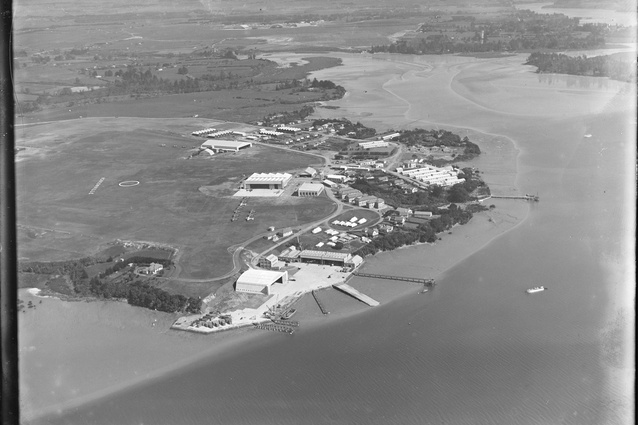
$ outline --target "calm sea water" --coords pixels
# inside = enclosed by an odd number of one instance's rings
[[[446,95],[431,88],[429,99],[415,87],[415,81],[398,79],[384,86],[399,99],[390,117],[378,112],[368,120],[392,125],[402,119],[447,123],[505,135],[516,141],[520,150],[518,186],[522,192],[539,193],[542,201],[532,205],[527,220],[447,272],[430,294],[407,296],[343,320],[303,328],[293,336],[275,335],[251,349],[238,350],[229,357],[204,359],[140,385],[36,423],[67,424],[603,424],[630,424],[632,382],[622,382],[617,376],[633,374],[633,363],[626,361],[634,346],[622,331],[633,327],[633,314],[621,297],[633,296],[631,263],[632,213],[632,177],[634,112],[625,106],[632,95],[601,95],[604,104],[595,111],[576,105],[559,116],[512,114],[505,96],[501,104],[481,95],[470,83],[484,77],[482,72],[466,73],[467,80],[454,86],[459,99],[456,116],[448,110],[437,111],[436,97]],[[402,250],[400,255],[379,255],[369,267],[397,273],[422,261],[424,253],[418,248]],[[568,87],[556,87],[526,76],[510,89],[512,97],[536,83],[535,101],[561,102]],[[541,284],[550,287],[546,292],[528,296],[523,290]],[[411,107],[402,118],[394,114],[407,100]],[[365,280],[354,283],[365,289]]]
[[[517,9],[533,11],[537,13],[548,14],[560,13],[573,18],[575,17],[580,18],[580,23],[605,23],[611,25],[636,26],[636,13],[624,12],[607,9],[569,8],[547,8],[553,3],[549,2],[547,3],[527,3],[514,5]]]

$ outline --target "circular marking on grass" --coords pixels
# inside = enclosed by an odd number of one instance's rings
[[[131,187],[139,185],[141,183],[138,181],[122,181],[124,182],[120,182],[119,185],[121,187]]]

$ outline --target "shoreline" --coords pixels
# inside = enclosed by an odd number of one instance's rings
[[[428,264],[418,264],[418,272],[433,273],[430,277],[438,279],[454,267],[524,221],[528,217],[529,207],[526,201],[500,200],[489,200],[497,206],[496,210],[476,213],[470,223],[450,229],[452,234],[441,234],[442,239],[435,244],[421,244],[406,246],[396,250],[379,253],[365,259],[361,269],[370,272],[383,267],[383,263],[409,248],[424,253]],[[68,410],[103,398],[121,391],[143,385],[182,369],[192,367],[204,359],[212,357],[222,359],[232,354],[232,349],[238,347],[249,350],[255,349],[244,343],[258,341],[271,343],[276,334],[260,333],[253,335],[246,331],[230,332],[222,332],[223,336],[214,337],[215,346],[193,354],[141,377],[131,379],[62,403],[48,406],[37,412],[30,420],[41,419],[47,415]],[[493,135],[511,145],[509,150],[480,144],[484,165],[477,167],[486,173],[482,176],[492,189],[490,180],[511,190],[518,190],[516,183],[518,176],[518,161],[521,151],[514,141],[504,136]],[[411,284],[398,284],[388,285],[378,294],[372,289],[373,285],[360,278],[353,278],[348,283],[386,304],[400,302],[406,296],[414,293],[417,289]],[[368,311],[369,307],[362,305],[347,311],[336,311],[327,317],[323,316],[303,318],[301,332],[336,321],[343,321]],[[490,174],[488,164],[495,164],[499,167],[503,166],[505,158],[510,160],[510,172],[505,175]],[[456,128],[479,133],[487,138],[491,135],[469,127],[461,127],[442,124],[447,127]],[[300,311],[298,316],[305,316]],[[167,339],[163,335],[160,339]]]

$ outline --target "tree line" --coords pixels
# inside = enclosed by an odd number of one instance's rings
[[[636,76],[636,69],[633,63],[624,61],[617,59],[610,55],[602,56],[588,57],[584,55],[575,57],[566,55],[561,53],[548,53],[534,52],[527,59],[526,65],[532,65],[537,67],[537,73],[555,73],[601,77],[608,77],[615,80],[630,82],[634,81]]]
[[[402,229],[374,238],[372,241],[355,252],[355,254],[364,257],[380,251],[389,251],[406,245],[410,245],[418,242],[425,243],[434,243],[438,239],[437,234],[449,229],[456,224],[465,224],[470,221],[473,215],[470,209],[463,210],[453,203],[446,210],[434,210],[434,214],[440,214],[440,216],[422,223],[415,229]]]

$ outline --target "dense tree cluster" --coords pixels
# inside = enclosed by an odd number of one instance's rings
[[[466,224],[472,217],[471,211],[461,209],[456,204],[451,204],[446,210],[434,210],[440,216],[420,224],[415,230],[403,229],[381,236],[375,238],[368,244],[356,251],[356,255],[364,256],[378,252],[392,250],[407,245],[422,242],[434,243],[437,239],[437,234],[447,230],[456,224]]]
[[[615,80],[625,81],[630,82],[635,80],[636,74],[635,64],[617,59],[612,56],[597,56],[593,57],[581,56],[574,57],[559,53],[546,53],[534,52],[528,58],[526,64],[538,67],[536,73],[556,73],[602,77],[608,77]]]
[[[197,298],[188,298],[179,294],[171,294],[159,288],[140,282],[135,282],[130,284],[127,296],[127,300],[129,304],[165,312],[173,312],[184,311],[192,313],[198,313],[201,306],[201,300]]]
[[[494,52],[539,49],[588,49],[600,47],[605,44],[604,34],[608,31],[608,26],[603,24],[579,24],[579,19],[558,14],[552,15],[537,14],[530,11],[518,11],[506,17],[492,22],[481,22],[468,18],[470,24],[463,28],[454,22],[430,22],[421,26],[420,31],[424,35],[407,40],[401,39],[389,45],[372,46],[369,51],[373,53],[378,52],[413,54],[438,54],[461,53]],[[465,35],[469,31],[471,36]]]
[[[333,124],[333,128],[335,128],[337,134],[341,136],[348,136],[357,139],[363,139],[375,136],[377,131],[373,128],[367,127],[359,122],[353,123],[349,120],[344,118],[338,119],[319,119],[314,121],[312,125],[318,127],[327,124]],[[349,133],[355,133],[350,135]]]
[[[418,129],[402,131],[399,136],[398,141],[408,146],[439,147],[443,146],[452,147],[464,147],[463,154],[457,155],[454,159],[455,162],[460,161],[468,161],[481,153],[479,146],[469,140],[467,136],[462,138],[458,135],[446,130],[428,130],[417,128]],[[442,163],[447,161],[438,161]]]
[[[68,275],[72,283],[75,294],[82,296],[90,296],[108,299],[127,299],[129,304],[167,312],[175,312],[182,311],[197,313],[201,305],[201,299],[183,296],[178,294],[171,294],[161,289],[135,279],[135,275],[131,272],[127,277],[120,279],[108,279],[107,277],[125,268],[129,263],[142,264],[159,263],[166,267],[171,266],[173,262],[167,259],[158,259],[150,257],[134,256],[122,261],[118,261],[98,275],[90,279],[86,271],[85,267],[96,264],[98,260],[92,257],[87,257],[75,260],[52,262],[32,262],[21,264],[19,270],[23,272],[58,275]]]

